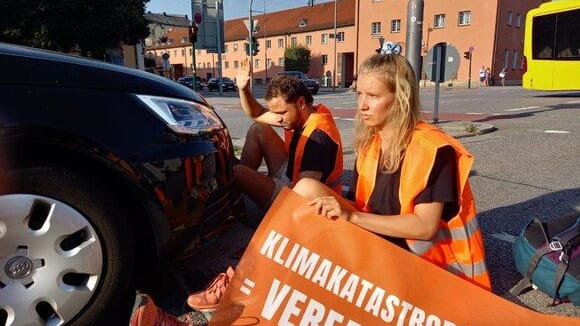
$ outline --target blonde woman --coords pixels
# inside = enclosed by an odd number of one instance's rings
[[[372,232],[481,287],[489,290],[491,286],[485,263],[484,250],[481,232],[476,221],[474,202],[468,179],[473,160],[472,156],[459,142],[435,127],[420,120],[420,109],[418,87],[413,71],[406,59],[398,54],[375,54],[364,61],[359,69],[356,89],[358,100],[355,143],[357,158],[350,189],[347,196],[351,201],[343,198],[318,181],[307,178],[301,179],[293,189],[310,200],[309,204],[316,208],[317,213],[332,219],[340,218]]]

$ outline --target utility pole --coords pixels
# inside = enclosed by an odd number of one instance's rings
[[[421,74],[421,50],[422,34],[423,22],[424,0],[408,0],[407,17],[407,23],[406,46],[405,56],[414,70],[415,76],[418,84]]]
[[[264,31],[263,36],[264,34],[264,44],[263,46],[264,50],[264,54],[265,74],[265,82],[267,85],[268,81],[268,65],[267,48],[266,44],[267,40],[267,30],[266,23],[267,19],[266,14],[266,0],[264,0],[264,14]]]
[[[248,27],[249,33],[249,38],[248,36],[249,44],[249,64],[248,66],[250,74],[249,86],[251,92],[253,89],[253,46],[252,37],[254,26],[253,27],[252,8],[253,0],[250,0],[249,5],[249,29]]]
[[[337,48],[336,50],[337,44],[337,0],[334,0],[334,56],[333,77],[333,91],[337,90],[336,89],[336,80],[337,60]],[[311,3],[314,4],[314,2]]]

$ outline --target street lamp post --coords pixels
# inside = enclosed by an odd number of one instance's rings
[[[334,56],[333,77],[333,91],[337,90],[336,89],[336,80],[337,60],[337,10],[337,0],[334,0]]]
[[[249,41],[249,64],[248,66],[250,74],[250,78],[249,83],[250,91],[252,91],[253,87],[253,48],[252,35],[254,26],[253,25],[252,12],[252,8],[253,0],[250,0],[249,5],[249,16],[248,14],[249,20],[249,29],[248,27],[249,33],[248,39]]]

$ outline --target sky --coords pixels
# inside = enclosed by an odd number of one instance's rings
[[[178,14],[185,15],[186,13],[190,20],[192,16],[191,5],[192,0],[151,0],[147,4],[146,11],[150,11],[153,13],[160,13],[165,12],[168,14]],[[270,12],[277,11],[304,6],[308,4],[308,0],[253,0],[252,9],[259,12],[253,13],[257,15],[261,14],[264,9],[264,5],[267,13]],[[224,12],[224,19],[227,20],[244,17],[248,17],[250,0],[223,0]],[[333,0],[315,0],[316,3],[328,2]]]

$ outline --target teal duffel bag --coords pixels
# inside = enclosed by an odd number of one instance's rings
[[[515,241],[513,253],[517,270],[522,274],[524,278],[509,292],[516,296],[532,288],[532,284],[554,299],[552,305],[570,301],[576,306],[580,306],[580,214],[576,213],[550,219],[545,222],[535,219],[531,220]]]

